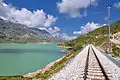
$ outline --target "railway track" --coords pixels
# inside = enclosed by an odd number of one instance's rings
[[[75,58],[71,59],[71,61],[67,64],[66,64],[64,68],[55,74],[50,78],[47,80],[120,80],[120,68],[112,62],[107,58],[98,50],[92,45],[89,45],[85,47]]]
[[[111,80],[112,78],[111,74],[109,72],[105,72],[108,70],[105,70],[98,58],[93,48],[92,47],[91,45],[88,50],[88,54],[87,55],[85,68],[84,73],[84,78],[83,76],[84,80]]]

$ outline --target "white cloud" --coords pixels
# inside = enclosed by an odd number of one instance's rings
[[[52,28],[52,27],[47,28],[47,31],[55,37],[63,40],[71,40],[76,38],[78,36],[69,36],[65,33],[61,33],[60,28],[56,26]],[[45,28],[44,30],[46,30]]]
[[[45,30],[47,31],[54,36],[61,36],[61,38],[64,38],[66,40],[70,40],[76,38],[76,36],[68,36],[68,35],[64,33],[60,33],[60,28],[56,26],[55,25],[52,29],[51,25],[56,22],[57,18],[52,15],[46,14],[42,9],[40,10],[31,11],[25,8],[18,9],[14,7],[11,5],[6,4],[0,0],[0,18],[7,20],[13,21],[17,21],[19,23],[27,25],[29,27],[36,27],[40,29],[41,30]]]
[[[55,26],[54,28],[54,32],[59,32],[60,30],[61,29]]]
[[[78,37],[76,36],[68,36],[67,34],[63,33],[62,36],[63,39],[68,40],[72,40]]]
[[[2,2],[0,4],[0,15],[1,17],[5,17],[9,15],[10,11],[8,5],[7,5]]]
[[[49,27],[48,30],[49,33],[54,34],[58,32],[60,32],[60,28],[56,26],[55,27],[51,28],[53,27]]]
[[[62,13],[66,13],[70,15],[68,16],[74,17],[72,18],[79,17],[81,16],[80,9],[82,8],[86,8],[90,5],[96,5],[96,3],[97,5],[96,0],[62,0],[62,2],[57,3],[58,9],[59,7],[59,12]]]
[[[81,34],[81,31],[74,31],[73,34]]]
[[[43,27],[41,27],[37,29],[44,30],[45,30],[49,32],[47,28]]]
[[[58,18],[54,18],[52,15],[48,15],[45,23],[44,26],[47,27],[51,25],[51,23],[55,23],[57,19]]]
[[[52,24],[56,22],[57,18],[56,18],[51,15],[45,13],[42,9],[40,10],[33,11],[33,12],[28,10],[25,8],[20,9],[16,9],[16,8],[10,5],[8,5],[2,2],[0,6],[0,17],[11,21],[15,20],[16,21],[19,23],[24,24],[30,27],[48,27],[52,25]]]
[[[119,8],[120,8],[120,2],[116,3],[114,3],[114,7]]]
[[[92,23],[88,22],[86,25],[82,26],[81,25],[80,31],[74,31],[73,34],[81,34],[79,35],[87,34],[89,32],[94,30],[95,29],[106,25],[107,24],[100,25],[102,24],[91,22]]]
[[[62,40],[72,40],[76,38],[78,37],[76,36],[70,36],[65,33],[56,32],[58,33],[54,33],[53,36]]]
[[[3,1],[4,0],[0,0],[0,5]]]

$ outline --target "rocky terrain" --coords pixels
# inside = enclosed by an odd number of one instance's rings
[[[46,41],[51,42],[49,41],[54,41],[55,39],[50,33],[44,30],[42,30],[35,28],[30,28],[25,25],[17,23],[15,23],[1,19],[0,20],[0,42],[5,41],[14,41],[19,40],[20,42],[24,41],[25,42],[39,42]]]

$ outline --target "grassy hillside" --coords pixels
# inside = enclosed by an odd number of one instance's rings
[[[102,36],[107,35],[108,31],[108,26],[104,26],[99,28],[98,28],[93,31],[89,32],[87,35]],[[110,25],[112,26],[110,27],[111,29],[111,34],[115,34],[116,32],[120,32],[120,20],[115,23]]]
[[[85,35],[80,36],[77,38],[71,41],[68,41],[60,44],[60,45],[65,46],[73,47],[71,48],[75,51],[76,51],[82,47],[83,47],[88,44],[92,44],[96,46],[100,46],[102,48],[106,51],[107,51],[107,43],[108,39],[107,35],[108,31],[108,26],[104,26],[99,28],[98,28],[90,32]],[[119,21],[115,22],[117,23],[111,24],[111,37],[112,39],[112,34],[114,34],[118,32],[120,32],[120,19]],[[120,51],[119,47],[116,47],[116,44],[112,43],[111,42],[112,51],[111,49],[112,56],[120,56]]]

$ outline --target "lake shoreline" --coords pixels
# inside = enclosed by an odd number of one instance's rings
[[[57,46],[57,47],[64,48],[68,49],[72,47],[61,46]]]
[[[15,76],[19,75],[22,76],[27,73],[35,71],[36,73],[37,71],[37,73],[42,71],[43,73],[43,70],[48,69],[48,65],[49,63],[49,67],[53,65],[55,62],[59,61],[60,58],[66,55],[61,53],[60,54],[60,50],[62,50],[62,48],[57,48],[57,45],[52,43],[51,43],[47,45],[42,45],[41,43],[41,45],[34,43],[36,44],[26,44],[20,45],[22,44],[13,43],[9,44],[9,43],[7,44],[2,44],[0,45],[1,47],[1,53],[3,54],[0,54],[2,56],[0,56],[2,65],[1,68],[1,73],[0,75],[7,76]],[[10,65],[8,68],[8,62],[13,64],[16,64],[14,65]],[[22,65],[24,66],[22,66],[23,68],[20,67]],[[46,44],[48,43],[44,43],[42,44]],[[5,56],[8,55],[8,57]],[[7,64],[4,64],[5,62]],[[26,65],[23,65],[24,63]],[[17,65],[18,67],[15,67]],[[9,71],[10,69],[11,71],[11,72]],[[46,67],[47,65],[47,69]],[[14,66],[15,68],[13,68]],[[17,54],[18,53],[20,54]],[[4,60],[4,63],[3,62]],[[20,69],[17,69],[18,68]],[[9,70],[6,70],[7,69]]]
[[[41,73],[44,74],[46,70],[47,71],[50,70],[51,67],[54,66],[55,63],[60,62],[66,55],[61,58],[60,58],[47,64],[44,68],[41,69],[39,69],[33,72],[31,72],[24,75],[23,75],[23,77],[27,77],[27,78],[30,78],[33,77]],[[60,50],[61,53],[69,54],[68,53],[64,53],[69,50]],[[61,48],[65,48],[65,47],[62,46],[56,46]],[[46,43],[43,43],[43,44],[46,44]],[[66,48],[67,48],[67,47]],[[62,51],[62,52],[61,51]]]
[[[36,70],[36,71],[28,73],[22,76],[26,78],[30,78],[34,77],[39,74],[42,73],[42,74],[46,72],[45,71],[51,70],[50,69],[53,65],[54,67],[54,64],[62,60],[65,56],[63,56],[63,57],[51,62],[47,64],[44,68]]]

